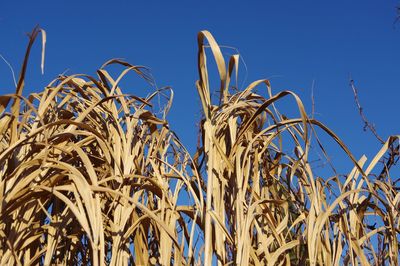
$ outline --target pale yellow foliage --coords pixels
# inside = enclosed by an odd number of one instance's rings
[[[399,261],[400,199],[399,187],[389,173],[388,159],[377,177],[372,175],[386,154],[395,158],[398,147],[397,137],[390,137],[371,163],[364,157],[357,161],[339,138],[323,124],[309,117],[299,97],[289,90],[273,94],[269,80],[257,80],[241,91],[230,81],[238,75],[239,55],[231,56],[227,67],[220,48],[209,31],[201,31],[198,36],[199,80],[196,84],[204,114],[200,128],[200,144],[192,158],[164,118],[172,102],[172,92],[168,88],[157,90],[146,98],[124,94],[120,86],[121,79],[132,71],[150,83],[151,79],[145,68],[117,60],[111,60],[97,71],[98,78],[82,75],[60,76],[40,92],[23,97],[24,77],[31,46],[41,30],[35,29],[32,33],[15,94],[0,96],[0,218],[0,265],[87,265],[343,265],[379,265],[387,263],[397,266]],[[327,133],[344,151],[355,167],[345,178],[337,176],[324,178],[317,177],[309,160],[312,138],[322,147],[315,130]],[[206,51],[209,47],[217,65],[219,98],[217,105],[212,98],[207,68]],[[278,112],[275,104],[285,97],[291,97],[299,118],[288,118]],[[154,98],[170,95],[161,118],[153,112]],[[123,67],[121,75],[114,79],[107,69],[110,65]],[[267,96],[255,92],[260,86]],[[368,226],[369,220],[376,221],[376,227]]]

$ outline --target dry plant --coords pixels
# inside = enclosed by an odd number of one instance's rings
[[[398,265],[400,233],[400,181],[391,176],[390,170],[397,161],[399,153],[398,137],[390,137],[369,164],[365,156],[357,160],[338,137],[322,123],[308,116],[299,97],[289,90],[273,94],[268,80],[257,80],[241,91],[231,85],[231,79],[238,75],[239,55],[230,57],[227,67],[219,46],[209,32],[203,31],[198,34],[198,66],[200,79],[196,84],[204,112],[200,133],[200,144],[192,158],[164,118],[172,102],[172,90],[160,89],[145,98],[124,94],[119,83],[127,73],[133,72],[150,83],[151,79],[144,67],[131,65],[120,60],[112,60],[104,64],[95,77],[84,75],[60,76],[39,93],[32,93],[26,99],[22,94],[30,48],[41,29],[36,28],[32,33],[15,94],[0,96],[0,205],[0,265],[105,265],[387,265]],[[317,130],[326,132],[345,152],[355,166],[346,176],[318,177],[310,162],[311,142],[315,141],[325,154],[323,145],[316,135]],[[206,51],[210,48],[219,73],[219,102],[215,104],[211,96],[212,91],[207,71]],[[291,96],[299,113],[299,118],[289,118],[277,111],[276,102]],[[161,118],[154,113],[155,98],[169,95]],[[115,78],[106,69],[111,65],[123,67],[121,74]],[[255,88],[265,86],[266,96],[256,93]]]

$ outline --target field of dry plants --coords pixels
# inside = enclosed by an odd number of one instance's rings
[[[239,92],[234,84],[238,73],[239,56],[235,55],[225,61],[219,46],[208,31],[198,33],[198,61],[199,79],[195,84],[202,103],[203,118],[200,123],[199,144],[194,154],[189,154],[165,117],[172,103],[172,91],[168,88],[158,90],[144,98],[128,94],[118,84],[131,71],[151,83],[151,79],[146,68],[118,60],[107,61],[97,72],[97,78],[86,75],[61,75],[39,92],[23,97],[24,78],[32,44],[41,33],[45,42],[45,33],[36,27],[30,35],[29,44],[14,94],[0,96],[0,265],[345,265],[398,265],[400,237],[400,178],[389,174],[399,157],[399,136],[390,137],[373,159],[355,158],[338,136],[322,123],[307,115],[301,99],[290,90],[273,94],[268,80],[257,80]],[[324,153],[324,146],[316,135],[317,131],[330,137],[345,153],[354,166],[346,175],[318,177],[308,159],[312,141]],[[291,119],[277,110],[276,103],[287,97],[291,98],[299,116]],[[218,84],[210,85],[207,69],[206,51],[213,55],[219,79]],[[114,78],[107,69],[112,65],[122,68],[121,74]],[[154,112],[160,97],[166,97],[167,104],[163,105],[163,112]],[[217,85],[219,97],[215,101],[210,95]]]

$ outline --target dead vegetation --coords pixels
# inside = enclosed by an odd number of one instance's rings
[[[356,159],[336,135],[323,124],[307,115],[301,100],[292,92],[286,90],[273,95],[268,79],[255,81],[242,91],[231,90],[231,79],[237,76],[239,55],[232,56],[226,64],[219,47],[208,31],[199,32],[198,37],[199,50],[198,54],[199,80],[196,84],[205,118],[201,121],[200,144],[193,157],[188,153],[165,120],[171,101],[166,106],[161,118],[153,112],[154,99],[166,90],[157,90],[146,98],[125,94],[118,84],[127,73],[133,72],[150,82],[146,69],[118,60],[111,60],[97,71],[97,77],[82,75],[60,76],[40,92],[23,97],[24,78],[30,47],[40,30],[36,28],[32,33],[15,94],[0,96],[0,218],[0,265],[7,265],[104,265],[359,265],[398,265],[400,233],[400,181],[391,175],[389,170],[398,161],[398,137],[390,137],[371,161],[364,157]],[[308,159],[312,140],[324,150],[316,135],[316,130],[325,131],[345,152],[355,166],[346,176],[317,177]],[[219,104],[213,104],[206,62],[206,44],[211,50],[219,73]],[[289,118],[280,113],[274,105],[285,97],[291,97],[299,114],[299,118]],[[124,67],[119,77],[113,78],[106,69],[112,64]],[[253,89],[265,86],[266,95],[257,94]]]

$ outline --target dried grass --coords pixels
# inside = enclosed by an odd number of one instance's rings
[[[255,81],[242,91],[232,93],[231,80],[238,70],[239,55],[232,56],[227,66],[217,43],[208,31],[200,32],[198,36],[199,51],[198,56],[200,79],[196,84],[205,116],[201,123],[201,143],[193,157],[186,151],[164,118],[171,104],[171,98],[161,119],[153,111],[154,99],[166,91],[158,90],[146,98],[124,94],[118,83],[130,71],[151,82],[146,69],[118,60],[111,60],[98,70],[96,78],[85,75],[60,76],[39,93],[33,93],[26,98],[22,96],[29,51],[40,29],[36,28],[32,33],[15,94],[0,96],[0,218],[0,265],[56,264],[65,265],[81,264],[96,265],[310,265],[398,265],[400,229],[400,189],[389,171],[398,158],[398,137],[390,137],[369,164],[364,156],[357,161],[340,139],[322,123],[307,116],[304,106],[297,95],[289,91],[273,94],[268,80]],[[354,164],[354,169],[344,177],[317,177],[309,159],[312,138],[324,149],[316,134],[316,130],[324,131],[342,148]],[[210,47],[219,73],[219,104],[213,104],[207,70],[205,44]],[[300,118],[288,118],[278,112],[274,104],[286,97],[293,97]],[[107,70],[110,64],[123,67],[121,75],[114,79]],[[261,85],[266,87],[268,95],[262,96],[253,90]]]

